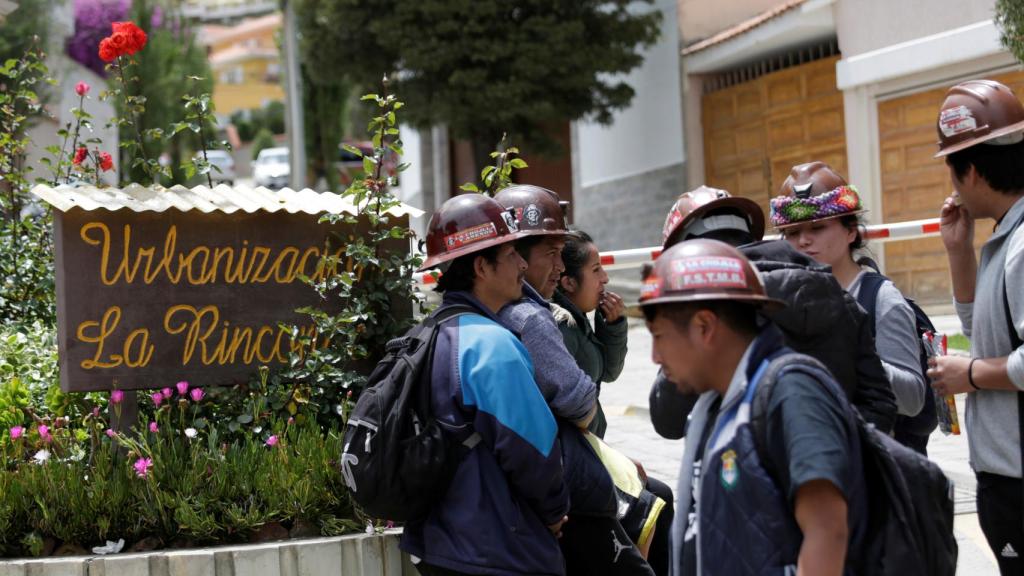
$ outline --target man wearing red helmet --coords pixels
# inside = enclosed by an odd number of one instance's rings
[[[938,116],[939,151],[935,157],[944,158],[955,190],[941,208],[941,235],[949,258],[956,311],[971,342],[971,358],[944,356],[932,360],[928,373],[935,388],[942,394],[967,393],[966,422],[971,464],[976,473],[978,519],[1004,575],[1024,573],[1024,483],[1022,477],[1022,438],[1024,434],[1024,297],[1024,159],[1024,107],[1008,86],[989,80],[972,80],[950,88]],[[995,231],[982,247],[979,262],[973,247],[974,221],[985,217],[996,221]]]
[[[437,288],[443,295],[443,306],[462,305],[474,311],[442,321],[436,340],[430,382],[432,416],[446,428],[457,431],[471,427],[481,439],[460,462],[447,492],[424,520],[407,523],[400,547],[420,561],[416,567],[424,575],[486,574],[543,575],[563,576],[566,568],[556,540],[569,508],[569,495],[563,480],[562,454],[555,421],[533,377],[533,364],[523,344],[497,320],[497,313],[506,303],[519,299],[526,263],[514,249],[513,242],[522,236],[513,214],[485,195],[467,194],[447,200],[433,216],[428,227],[427,258],[421,269],[443,269]]]
[[[665,490],[654,494],[645,489],[637,498],[616,490],[616,485],[601,459],[581,431],[588,428],[599,436],[603,434],[604,418],[597,405],[597,385],[579,366],[566,347],[554,317],[550,300],[564,268],[561,253],[569,232],[565,218],[566,205],[554,191],[528,184],[518,184],[504,188],[494,196],[497,202],[514,213],[522,237],[514,245],[527,264],[522,298],[508,304],[499,311],[498,317],[508,329],[519,335],[534,364],[536,381],[554,414],[559,418],[559,437],[562,445],[566,482],[571,494],[570,518],[560,542],[569,574],[638,575],[651,575],[656,563],[649,564],[632,540],[640,542],[639,534],[625,530],[620,520],[623,510],[636,511],[642,518],[665,528],[657,541],[666,544],[671,514],[671,489],[659,483]],[[668,545],[652,545],[651,554],[660,561],[657,567],[667,566]],[[617,329],[624,333],[627,328],[624,317]]]
[[[857,563],[867,523],[865,489],[858,434],[851,409],[837,383],[821,364],[786,347],[780,330],[758,313],[785,305],[767,295],[756,268],[737,249],[716,240],[696,239],[676,244],[665,251],[645,274],[639,301],[653,339],[652,357],[670,381],[679,383],[683,392],[701,394],[690,416],[678,491],[676,522],[672,530],[675,576],[710,574],[809,574],[838,576]]]

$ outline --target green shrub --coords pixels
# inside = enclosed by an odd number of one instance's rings
[[[244,542],[267,523],[278,522],[287,529],[298,523],[313,527],[323,535],[335,535],[365,528],[366,520],[355,510],[336,463],[341,450],[341,437],[337,427],[323,431],[313,417],[300,422],[269,417],[228,442],[215,427],[193,428],[203,402],[193,402],[179,396],[140,418],[134,431],[109,436],[102,416],[90,414],[74,424],[51,430],[52,439],[47,442],[34,429],[4,448],[4,454],[16,465],[0,472],[0,554],[7,556],[36,554],[40,538],[87,547],[122,538],[130,544],[148,537],[166,545]]]

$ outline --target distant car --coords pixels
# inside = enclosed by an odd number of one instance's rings
[[[230,153],[224,150],[208,150],[206,153],[206,159],[211,164],[210,176],[214,184],[223,183],[233,185],[236,178],[234,160]],[[196,160],[202,160],[202,154],[201,152],[196,155]]]
[[[256,185],[274,189],[279,189],[285,187],[289,184],[290,176],[289,149],[284,147],[274,147],[261,150],[253,164],[253,177]]]

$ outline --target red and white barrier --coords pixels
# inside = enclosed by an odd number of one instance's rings
[[[939,236],[939,218],[933,218],[889,224],[884,224],[867,226],[867,239],[877,242],[886,242]],[[601,253],[601,264],[607,270],[615,270],[639,267],[645,263],[654,261],[661,253],[661,246],[611,251]],[[414,276],[423,285],[433,285],[437,281],[431,273],[419,273]],[[778,239],[777,235],[765,239]]]

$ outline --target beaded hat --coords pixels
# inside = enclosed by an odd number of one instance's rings
[[[858,214],[865,212],[858,191],[824,162],[812,162],[792,167],[791,173],[780,190],[780,195],[770,200],[770,221],[775,228],[782,229],[806,222],[823,220]]]

